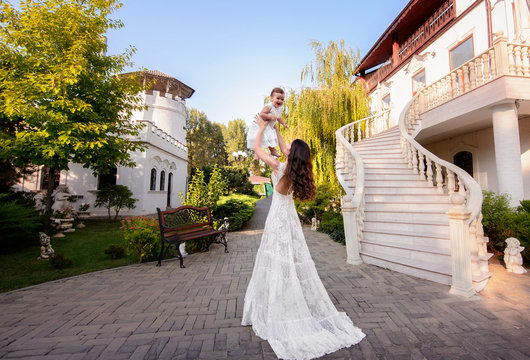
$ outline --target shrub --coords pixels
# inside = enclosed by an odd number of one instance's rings
[[[317,186],[317,192],[314,200],[302,202],[298,201],[295,202],[298,214],[302,221],[306,223],[311,223],[311,219],[316,216],[320,220],[322,221],[325,213],[341,214],[340,199],[334,191],[331,185],[327,184],[322,184]]]
[[[222,176],[219,168],[214,167],[210,176],[208,183],[206,182],[204,172],[199,169],[195,171],[188,188],[186,199],[184,199],[181,193],[181,204],[199,207],[203,207],[208,205],[212,207],[214,206],[225,191],[226,187],[226,183]]]
[[[259,198],[246,195],[232,194],[232,195],[222,198],[216,207],[213,212],[213,216],[218,219],[228,217],[230,221],[230,230],[234,231],[240,229],[252,216],[254,212],[255,204],[259,199]]]
[[[123,246],[115,244],[110,244],[104,251],[105,254],[109,255],[111,259],[119,259],[124,257],[125,253],[125,249]]]
[[[0,246],[4,252],[8,252],[16,250],[32,244],[38,244],[38,229],[42,226],[41,221],[37,213],[33,207],[29,207],[14,200],[4,202],[5,197],[3,193],[0,197]]]
[[[73,262],[72,259],[63,256],[63,255],[59,254],[55,254],[49,258],[49,261],[52,267],[56,269],[64,269],[69,268],[73,266]]]
[[[160,237],[158,221],[155,217],[138,216],[122,220],[123,237],[128,242],[128,252],[134,255],[138,258],[138,262],[148,261],[156,259],[160,249]]]
[[[326,233],[335,241],[345,245],[345,238],[343,218],[342,214],[338,213],[331,212],[329,213],[324,213],[318,229],[318,231]]]
[[[505,194],[498,195],[490,191],[484,191],[482,208],[483,220],[482,222],[485,234],[489,239],[489,247],[502,252],[506,246],[505,241],[508,237],[515,237],[521,242],[521,246],[525,247],[522,255],[526,263],[530,262],[530,213],[528,210],[530,201],[526,200],[521,201],[521,205],[515,210],[510,207],[509,202],[509,196]]]
[[[124,208],[132,209],[136,207],[135,203],[139,200],[132,198],[133,192],[123,185],[109,185],[98,191],[94,207],[103,207],[107,208],[108,214],[108,219],[111,220],[111,209],[114,209],[115,215],[113,220],[116,220],[120,211]]]

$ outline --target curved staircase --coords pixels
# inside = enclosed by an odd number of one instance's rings
[[[352,144],[354,149],[358,152],[364,165],[364,183],[365,199],[363,233],[360,243],[360,254],[363,262],[376,265],[445,284],[451,284],[451,258],[449,225],[447,212],[451,206],[447,195],[439,192],[408,167],[402,155],[399,130],[396,126],[373,137]]]

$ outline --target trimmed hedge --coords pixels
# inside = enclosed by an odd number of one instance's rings
[[[220,220],[227,216],[230,220],[230,230],[234,231],[239,229],[253,216],[255,205],[259,198],[247,195],[239,194],[232,194],[232,195],[221,197],[212,213],[214,217]]]

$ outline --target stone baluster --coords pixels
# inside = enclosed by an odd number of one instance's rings
[[[466,198],[467,198],[466,194],[466,190],[464,182],[461,177],[457,176],[458,182],[458,186],[459,190],[458,193]]]
[[[456,93],[458,95],[456,96],[461,95],[464,93],[464,80],[462,76],[462,70],[461,68],[457,70],[456,71]]]
[[[464,197],[458,194],[453,194],[450,199],[454,206],[448,212],[450,233],[451,245],[452,281],[450,293],[461,296],[469,297],[475,294],[472,281],[471,252],[471,248],[469,238],[469,228],[466,224],[471,214],[466,208],[464,204],[465,200]]]
[[[491,78],[495,76],[495,66],[490,66],[489,57],[490,56],[486,53],[482,55],[483,71],[483,83],[484,83],[488,82]],[[494,72],[491,76],[491,72],[492,68]]]
[[[418,152],[418,167],[419,173],[421,180],[425,180],[425,176],[424,159],[424,154],[419,151]]]
[[[433,174],[432,163],[431,159],[426,156],[426,172],[428,185],[431,187],[433,187]]]
[[[463,76],[463,80],[462,93],[465,93],[469,91],[470,87],[469,71],[469,67],[468,65],[464,65],[462,68]]]
[[[357,126],[357,141],[361,141],[362,139],[361,123],[358,123]]]
[[[452,84],[451,81],[451,75],[447,75],[445,78],[445,94],[444,99],[447,101],[451,99]]]
[[[413,163],[412,159],[413,155],[412,146],[407,140],[407,158],[408,168],[412,169],[413,167]]]
[[[478,57],[475,61],[476,67],[476,86],[479,86],[483,84],[483,66],[482,57]]]
[[[508,67],[508,74],[511,75],[516,75],[516,68],[514,58],[514,46],[510,44],[507,47]]]
[[[517,76],[522,76],[524,73],[521,58],[521,46],[518,45],[514,47],[515,67],[515,71]]]
[[[348,130],[350,133],[350,141],[352,145],[355,143],[355,130],[354,125],[353,125],[349,127]]]
[[[419,173],[418,168],[418,159],[417,152],[416,148],[412,147],[412,166],[414,175]]]
[[[436,170],[436,184],[438,192],[438,193],[442,193],[444,192],[443,187],[443,180],[442,167],[440,164],[436,163],[435,162]]]
[[[454,72],[453,72],[450,74],[451,78],[451,99],[457,96],[457,88],[458,86],[456,77],[456,73]]]
[[[471,60],[469,70],[470,68],[469,75],[470,85],[469,89],[471,90],[475,88],[476,86],[476,62]]]
[[[451,170],[447,169],[447,182],[448,194],[451,195],[455,192],[455,175]]]
[[[522,46],[522,55],[523,71],[523,75],[526,76],[530,76],[530,66],[529,51],[529,47],[527,46]]]
[[[344,137],[347,142],[350,142],[350,140],[348,128],[347,128],[343,130],[343,135]]]

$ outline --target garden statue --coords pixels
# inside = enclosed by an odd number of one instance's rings
[[[57,186],[57,187],[52,195],[54,202],[51,209],[56,210],[63,209],[68,207],[68,199],[70,195],[71,195],[67,185],[66,184],[62,184]]]
[[[507,245],[504,251],[504,260],[508,272],[512,272],[516,274],[523,274],[527,272],[522,266],[523,262],[521,254],[525,247],[521,247],[518,239],[511,237],[505,240]]]
[[[320,223],[320,221],[315,217],[313,217],[312,220],[311,230],[314,231],[316,231]]]
[[[39,232],[39,236],[41,245],[41,255],[37,258],[40,259],[47,259],[52,255],[54,254],[54,251],[52,247],[51,248],[50,237],[43,232]]]

